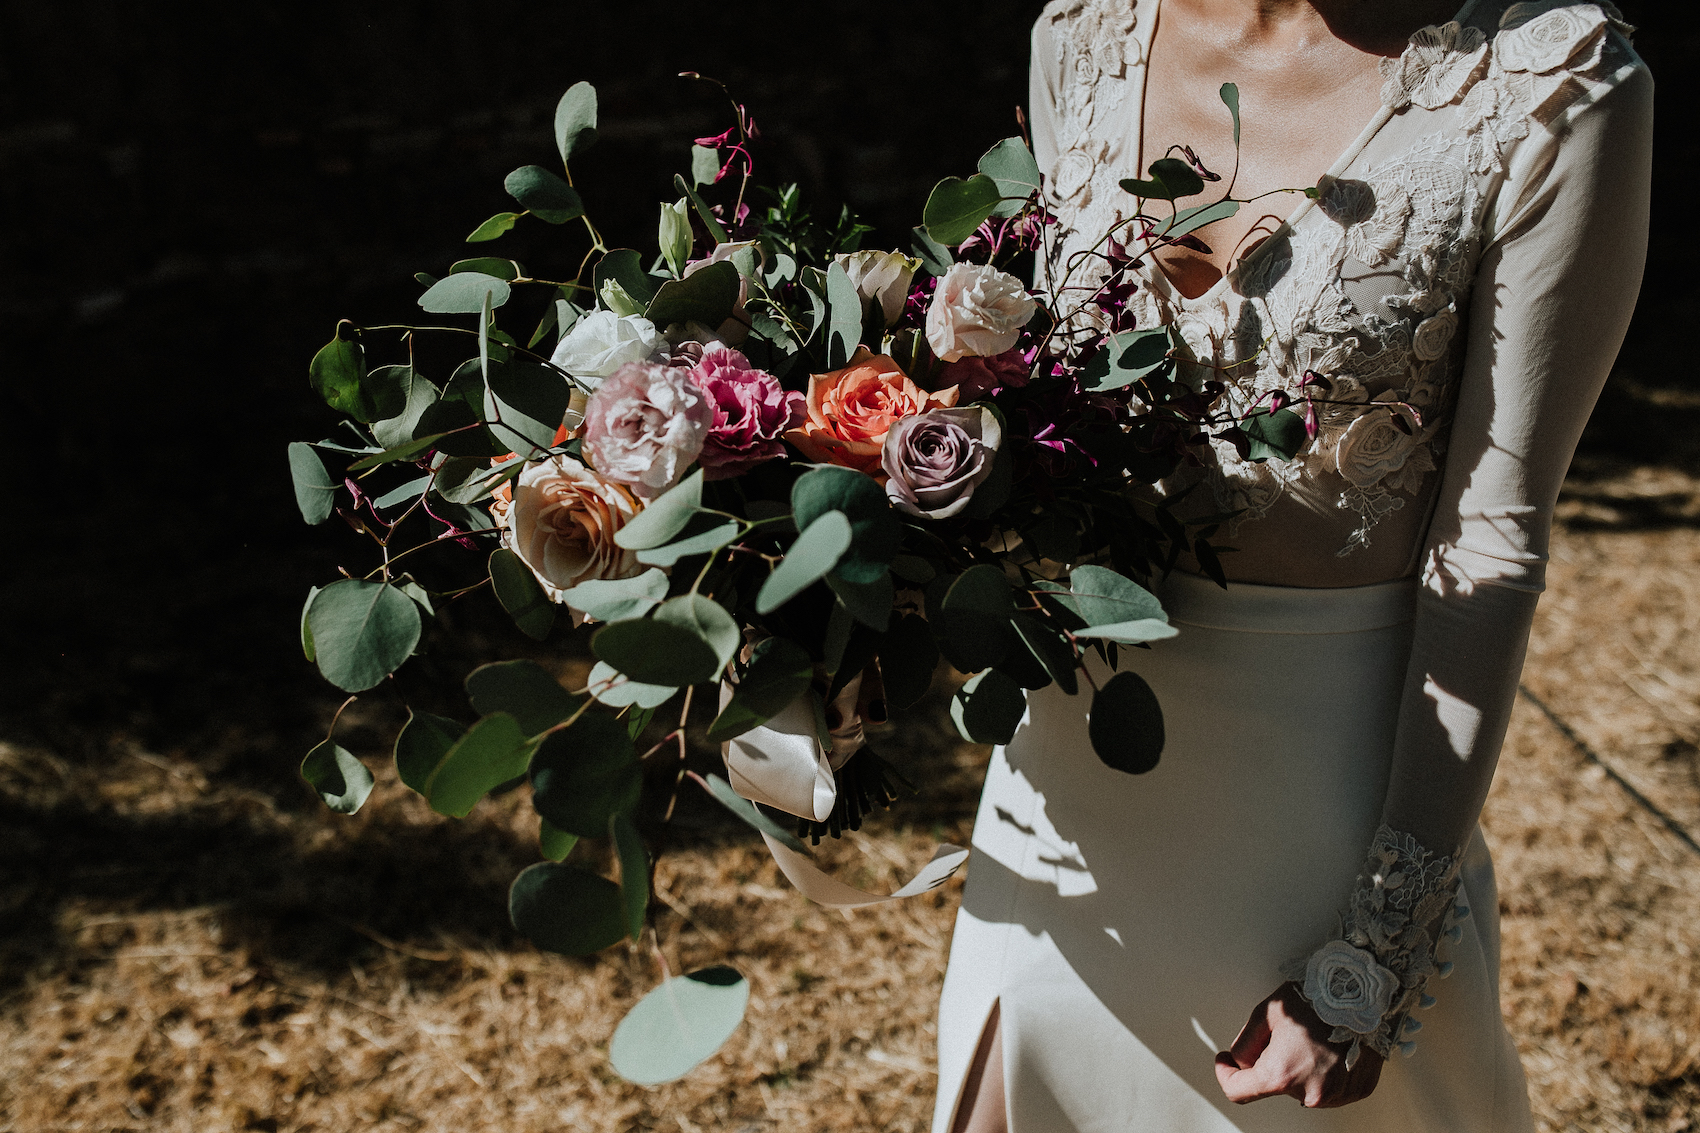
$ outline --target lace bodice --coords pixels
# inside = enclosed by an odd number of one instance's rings
[[[1316,371],[1330,382],[1313,441],[1292,461],[1251,462],[1226,441],[1217,441],[1208,466],[1167,486],[1173,492],[1202,475],[1212,490],[1189,499],[1196,514],[1236,512],[1228,538],[1241,549],[1229,573],[1247,581],[1311,585],[1361,584],[1412,574],[1437,491],[1464,363],[1471,296],[1484,252],[1540,205],[1543,181],[1569,123],[1637,69],[1624,26],[1609,5],[1477,0],[1450,23],[1418,31],[1401,57],[1383,61],[1382,110],[1319,182],[1320,191],[1210,292],[1189,301],[1148,261],[1132,307],[1141,325],[1174,324],[1197,364],[1185,368],[1194,382],[1218,376],[1241,405],[1279,389],[1302,399],[1305,372]],[[1047,197],[1058,218],[1048,259],[1051,277],[1133,212],[1135,200],[1116,183],[1137,171],[1146,59],[1158,0],[1062,0],[1041,16],[1035,42],[1035,145],[1050,176]],[[1089,260],[1079,260],[1072,281],[1095,285]]]

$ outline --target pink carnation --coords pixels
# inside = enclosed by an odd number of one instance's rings
[[[701,451],[713,412],[712,406],[686,372],[663,364],[627,363],[603,381],[586,405],[582,451],[605,479],[627,485],[644,501],[657,497],[677,483]]]
[[[1011,349],[991,357],[966,356],[954,362],[945,363],[940,367],[935,385],[955,385],[959,391],[958,404],[966,404],[979,398],[992,394],[1005,387],[1023,387],[1028,384],[1029,368],[1021,349]]]
[[[773,376],[751,366],[744,354],[719,342],[703,345],[701,359],[686,372],[706,396],[713,410],[700,458],[706,480],[718,480],[740,475],[755,465],[785,454],[780,437],[785,431],[801,424],[806,415],[804,394],[784,390]]]

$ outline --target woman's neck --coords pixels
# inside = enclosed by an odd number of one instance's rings
[[[1398,55],[1415,29],[1452,19],[1462,0],[1162,0],[1165,9],[1184,8],[1189,25],[1211,27],[1220,47],[1228,50],[1252,52],[1303,50],[1322,39],[1333,39],[1377,55]]]

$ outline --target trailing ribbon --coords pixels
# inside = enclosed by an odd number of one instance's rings
[[[911,880],[890,895],[878,895],[855,888],[831,877],[813,865],[808,858],[785,846],[764,832],[762,836],[781,871],[805,897],[823,906],[844,909],[858,908],[914,896],[932,890],[949,878],[968,858],[970,851],[947,843],[939,846],[930,860]]]

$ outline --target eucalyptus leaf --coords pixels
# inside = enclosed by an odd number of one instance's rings
[[[1230,109],[1233,125],[1233,141],[1237,151],[1241,138],[1241,126],[1238,88],[1236,84],[1230,82],[1222,84],[1219,90],[1219,95],[1222,101]]]
[[[960,575],[933,583],[934,588],[944,583],[936,614],[930,600],[934,590],[929,588],[929,622],[941,651],[954,667],[963,672],[976,672],[998,664],[1009,652],[1016,640],[1010,622],[1014,610],[1011,586],[998,568],[983,564],[972,567]]]
[[[313,601],[322,588],[314,586],[310,588],[306,599],[303,605],[300,617],[300,638],[305,659],[310,662],[316,660],[316,652],[307,615]]]
[[[555,862],[563,861],[571,852],[579,840],[578,836],[558,829],[546,819],[540,818],[539,845],[540,852],[547,860]]]
[[[978,164],[978,171],[993,179],[1002,198],[993,215],[1008,217],[1017,215],[1033,195],[1039,191],[1041,178],[1037,162],[1024,142],[1018,136],[1001,140],[983,155]]]
[[[1102,350],[1083,367],[1080,373],[1080,384],[1084,390],[1105,391],[1122,388],[1159,371],[1168,365],[1172,341],[1167,328],[1160,326],[1142,330],[1115,332],[1106,337]]]
[[[717,148],[693,145],[691,153],[691,171],[693,183],[699,187],[717,182],[722,165]]]
[[[791,488],[791,502],[796,524],[802,531],[826,511],[839,510],[850,520],[852,533],[851,547],[835,569],[840,577],[855,583],[874,583],[882,576],[903,542],[903,524],[882,488],[870,477],[852,469],[828,465],[818,466],[797,479]]]
[[[381,582],[345,578],[331,584],[316,595],[307,611],[318,667],[327,680],[348,692],[359,692],[374,687],[412,655],[422,629],[419,607],[399,589]]]
[[[531,214],[548,223],[561,224],[582,216],[585,210],[580,195],[559,176],[539,166],[529,165],[514,170],[504,179],[504,189],[527,209]]]
[[[435,386],[411,367],[395,367],[404,372],[397,377],[402,393],[402,406],[394,415],[372,423],[373,436],[382,448],[388,449],[407,444],[413,440],[417,426],[424,413],[439,397],[439,392]]]
[[[423,793],[434,811],[453,817],[464,817],[492,789],[525,774],[532,752],[531,740],[514,718],[505,712],[497,712],[481,718],[459,738],[428,775]]]
[[[650,276],[643,268],[641,255],[633,249],[622,248],[609,251],[597,261],[592,273],[593,288],[598,295],[609,280],[617,282],[623,292],[641,307],[648,304],[654,297],[662,281]]]
[[[375,780],[371,773],[358,758],[341,746],[327,740],[313,748],[304,759],[300,769],[301,776],[314,788],[328,808],[338,813],[352,814],[358,811],[372,790]]]
[[[418,300],[420,306],[427,312],[443,314],[477,314],[483,312],[487,296],[490,308],[500,307],[506,303],[511,293],[510,285],[504,280],[479,272],[468,271],[447,276],[430,287]]]
[[[1183,210],[1157,229],[1157,235],[1164,238],[1176,239],[1216,221],[1234,216],[1238,212],[1240,201],[1224,200]]]
[[[535,736],[571,717],[583,705],[583,699],[564,688],[556,678],[534,661],[521,659],[484,664],[468,675],[464,683],[466,691],[474,709],[483,717],[502,711],[512,716],[526,735]]]
[[[914,255],[920,259],[927,272],[936,278],[942,278],[954,263],[954,258],[950,250],[931,237],[925,226],[917,226],[911,229],[911,249]]]
[[[770,637],[757,643],[752,652],[751,664],[735,687],[731,698],[708,729],[708,740],[717,743],[725,742],[768,721],[809,689],[813,676],[813,665],[807,650],[786,638]]]
[[[1140,198],[1169,200],[1169,201],[1203,192],[1205,181],[1187,161],[1170,157],[1157,159],[1148,168],[1149,180],[1124,179],[1119,182],[1122,189]]]
[[[515,553],[505,548],[499,548],[491,553],[488,564],[489,575],[498,600],[523,633],[536,640],[545,640],[553,628],[556,618],[556,609],[530,569]]]
[[[663,546],[681,532],[701,507],[703,480],[703,472],[700,468],[667,492],[652,501],[628,523],[615,533],[614,540],[617,546],[632,550],[644,550]]]
[[[1107,625],[1151,619],[1167,622],[1168,618],[1155,594],[1110,568],[1093,565],[1075,567],[1069,577],[1068,588],[1072,608],[1089,625]]]
[[[478,257],[458,261],[451,265],[450,274],[469,272],[477,272],[510,282],[522,275],[523,271],[519,264],[510,259],[499,257]]]
[[[757,612],[763,614],[771,613],[833,569],[851,546],[853,526],[841,511],[826,511],[812,520],[787,551],[783,560],[764,582],[757,596]]]
[[[656,291],[644,314],[659,329],[675,324],[697,322],[712,330],[732,315],[741,293],[742,283],[738,270],[731,262],[723,261],[706,265],[682,278],[668,281]]]
[[[1075,695],[1078,690],[1076,675],[1076,660],[1073,648],[1059,632],[1038,618],[1017,613],[1010,622],[1027,649],[1043,668],[1046,674],[1068,695]]]
[[[1127,644],[1136,644],[1176,637],[1179,632],[1166,621],[1154,618],[1147,618],[1111,624],[1090,626],[1072,631],[1076,637],[1102,639]]]
[[[653,568],[633,577],[613,580],[587,580],[564,592],[562,603],[596,620],[607,622],[642,617],[666,597],[669,587],[669,578],[662,570]]]
[[[901,710],[911,708],[924,697],[930,688],[939,659],[939,651],[925,619],[915,614],[903,614],[891,624],[880,644],[878,653],[886,697],[892,708]]]
[[[749,996],[749,983],[731,968],[716,967],[668,979],[644,996],[618,1024],[609,1046],[609,1063],[622,1078],[640,1086],[652,1086],[678,1079],[716,1053],[737,1029],[745,1014]]]
[[[826,270],[826,295],[829,313],[827,368],[835,371],[847,365],[860,343],[863,325],[864,304],[857,288],[841,265],[833,261]]]
[[[728,242],[728,234],[723,224],[692,186],[686,183],[682,176],[675,175],[674,182],[675,188],[691,202],[703,224],[716,245]]]
[[[287,450],[296,501],[303,519],[310,525],[322,524],[333,512],[335,495],[338,485],[326,469],[322,460],[312,446],[304,442],[291,442]]]
[[[410,709],[408,720],[394,741],[393,756],[398,775],[403,784],[421,795],[427,794],[432,775],[466,731],[462,725],[451,719]]]
[[[337,336],[316,353],[309,366],[309,377],[314,389],[330,407],[363,424],[400,411],[405,403],[404,395],[395,383],[380,377],[375,382],[368,372],[363,348],[354,337],[356,330],[345,320],[338,324]]]
[[[1026,712],[1026,698],[1024,690],[1010,677],[995,669],[989,669],[970,678],[953,697],[951,708],[952,719],[961,735],[975,743],[1005,744],[1012,740]]]
[[[617,811],[609,817],[609,832],[620,866],[620,886],[628,936],[635,943],[641,936],[650,895],[648,854],[635,825],[626,813]]]
[[[1249,457],[1254,463],[1269,459],[1290,460],[1307,444],[1308,435],[1303,417],[1291,409],[1285,408],[1272,412],[1262,409],[1254,410],[1239,426],[1251,440]]]
[[[520,214],[512,212],[501,212],[483,222],[465,239],[466,243],[488,242],[499,237],[512,229]]]
[[[571,725],[544,738],[529,765],[534,808],[556,828],[583,837],[600,836],[608,832],[610,818],[616,813],[629,813],[637,806],[642,786],[642,770],[626,726],[610,714],[589,711]]]
[[[886,571],[873,583],[852,582],[830,572],[826,576],[827,583],[838,599],[854,616],[858,622],[880,633],[885,632],[889,624],[894,596],[894,588],[890,573]]]
[[[677,686],[648,684],[628,679],[605,661],[597,661],[587,678],[587,687],[598,702],[613,708],[635,706],[641,710],[650,710],[664,703],[679,691]]]
[[[570,956],[587,955],[619,942],[625,935],[624,907],[619,886],[603,877],[577,866],[544,861],[528,867],[515,878],[509,893],[509,915],[514,927],[540,949]]]
[[[490,431],[515,451],[523,454],[530,450],[546,450],[552,447],[567,412],[573,387],[567,379],[551,368],[525,361],[513,361],[492,370],[487,382],[485,400],[485,418],[494,422]]]
[[[690,631],[713,650],[717,660],[717,672],[731,662],[743,643],[742,632],[733,618],[719,602],[697,593],[689,593],[664,602],[654,610],[652,617],[658,623],[675,625]]]
[[[638,551],[636,557],[640,563],[660,567],[672,567],[682,558],[714,551],[736,539],[743,528],[736,521],[728,520],[711,526],[697,534],[689,534],[684,538],[661,547]]]
[[[570,162],[574,155],[585,151],[597,141],[598,103],[594,87],[588,81],[573,84],[558,102],[554,117],[555,140],[564,162]]]
[[[1108,767],[1131,774],[1141,774],[1150,771],[1157,765],[1165,740],[1162,712],[1156,696],[1144,679],[1131,671],[1114,674],[1094,695],[1089,720],[1089,737],[1096,754]]]
[[[684,626],[651,618],[637,618],[612,622],[602,627],[591,637],[591,649],[597,657],[631,679],[644,684],[673,687],[691,685],[715,680],[721,668],[714,647],[695,631]]]
[[[929,237],[941,245],[954,246],[963,243],[1000,206],[1002,196],[996,182],[985,174],[977,173],[966,180],[950,177],[938,182],[930,193],[923,210],[923,225]]]

